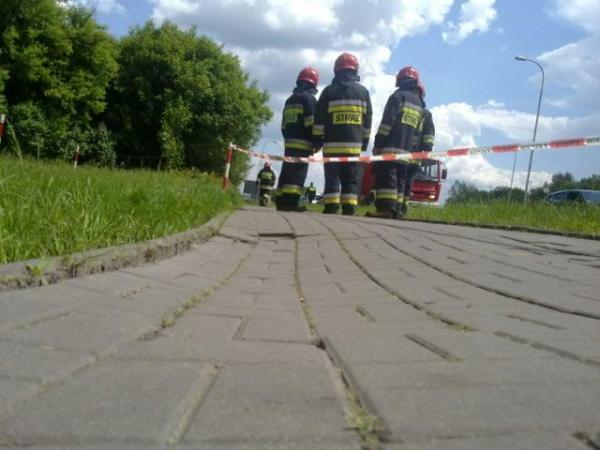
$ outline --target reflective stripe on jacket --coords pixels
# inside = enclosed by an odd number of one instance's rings
[[[412,151],[414,144],[414,140],[421,121],[423,109],[423,103],[416,93],[409,91],[402,91],[399,89],[389,97],[384,111],[382,120],[375,138],[375,147],[382,149],[382,153],[402,153]]]
[[[433,150],[435,135],[435,128],[431,112],[428,109],[424,108],[421,120],[415,136],[413,140],[413,147],[412,151],[418,152],[423,151],[429,152]]]
[[[257,174],[257,179],[260,183],[262,188],[272,187],[275,183],[275,181],[276,177],[274,172],[270,169],[263,169]]]
[[[314,91],[300,88],[296,88],[291,96],[287,99],[283,110],[281,127],[283,136],[285,141],[285,149],[301,150],[312,153],[314,148],[312,137],[312,129],[314,122],[314,114],[317,101],[313,93]]]
[[[358,77],[351,74],[345,73],[335,77],[331,85],[327,86],[322,93],[316,107],[314,123],[312,134],[317,148],[323,147],[323,155],[357,155],[362,151],[366,150],[370,136],[372,119],[372,106],[368,90],[357,81]]]

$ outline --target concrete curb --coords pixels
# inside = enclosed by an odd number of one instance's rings
[[[0,292],[34,287],[57,283],[62,280],[98,273],[118,270],[125,267],[129,267],[170,258],[189,250],[198,244],[206,241],[219,233],[230,213],[222,213],[198,228],[169,236],[127,245],[93,250],[61,257],[42,258],[12,263],[0,266]]]

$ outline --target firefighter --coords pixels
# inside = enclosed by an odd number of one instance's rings
[[[276,180],[276,176],[274,172],[271,168],[271,166],[268,161],[264,163],[263,169],[260,170],[257,176],[257,183],[259,187],[259,206],[270,206],[272,190]]]
[[[315,68],[307,67],[299,73],[293,93],[286,101],[283,113],[281,129],[285,142],[285,156],[307,157],[312,155],[314,151],[312,136],[312,127],[314,123],[314,114],[317,101],[315,96],[319,79],[319,73]],[[284,210],[303,211],[306,207],[300,207],[299,202],[304,190],[304,185],[308,170],[308,163],[288,163],[284,162],[278,184],[278,195],[276,200],[277,210]]]
[[[360,84],[358,75],[359,63],[354,54],[342,53],[335,62],[334,69],[335,76],[331,84],[324,89],[317,104],[313,132],[316,149],[323,147],[323,157],[357,156],[367,148],[371,131],[372,111],[370,96],[368,90]],[[325,164],[324,214],[337,214],[341,205],[343,215],[355,215],[358,202],[358,179],[359,163],[347,163],[331,162]]]
[[[374,154],[397,154],[408,153],[412,150],[413,139],[421,121],[423,103],[419,97],[418,83],[420,78],[418,72],[413,66],[406,66],[399,71],[396,78],[396,84],[398,88],[388,99],[375,140]],[[381,161],[375,163],[376,214],[370,213],[369,216],[392,218],[400,217],[405,190],[405,183],[408,165],[406,161]]]
[[[423,110],[421,120],[418,128],[413,140],[412,152],[431,152],[433,149],[435,133],[435,129],[431,113],[427,108],[424,100],[426,93],[424,84],[420,81],[418,82],[419,97],[423,103]],[[409,160],[406,177],[403,202],[401,206],[401,211],[402,215],[406,215],[408,208],[408,201],[410,197],[415,176],[420,167],[420,160]]]
[[[310,184],[306,189],[306,196],[308,203],[308,204],[312,204],[316,196],[317,192],[316,188],[313,183],[314,182],[310,182]]]

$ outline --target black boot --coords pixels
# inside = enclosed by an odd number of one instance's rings
[[[339,205],[337,204],[326,204],[324,207],[323,213],[326,214],[337,214],[339,209]]]
[[[368,211],[365,215],[366,217],[379,218],[384,218],[389,219],[394,218],[394,212],[390,210],[378,210],[374,212]]]
[[[342,213],[343,215],[352,216],[356,215],[356,206],[352,205],[342,205]]]

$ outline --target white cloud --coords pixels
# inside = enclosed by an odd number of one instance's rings
[[[591,33],[597,34],[600,33],[599,25],[600,21],[600,3],[596,0],[571,0],[567,1],[561,0],[553,0],[553,12],[558,16],[570,22],[587,30]]]
[[[171,20],[182,26],[197,26],[200,31],[225,44],[225,49],[239,55],[245,70],[271,93],[270,105],[275,114],[273,121],[263,129],[263,138],[257,149],[280,155],[283,151],[279,126],[282,105],[294,87],[297,74],[302,67],[310,64],[321,72],[321,88],[331,81],[333,61],[343,51],[355,52],[361,63],[360,74],[366,87],[370,90],[374,107],[374,130],[378,125],[387,98],[394,90],[395,74],[384,72],[393,50],[403,38],[425,33],[433,27],[443,26],[455,0],[304,0],[293,2],[281,0],[152,0],[154,4],[153,17],[156,21]],[[510,110],[496,100],[491,100],[479,107],[460,102],[432,108],[437,130],[436,148],[441,150],[459,146],[471,146],[479,144],[485,131],[492,130],[512,141],[530,141],[536,116]],[[497,16],[493,0],[465,0],[461,5],[461,13],[458,23],[447,26],[444,38],[447,42],[457,43],[475,33],[488,31]],[[449,159],[450,177],[471,182],[483,188],[510,184],[510,171],[497,169],[483,157]],[[600,119],[600,114],[573,119],[566,117],[541,117],[538,140],[591,133]],[[320,190],[323,184],[323,167],[314,163],[309,170],[308,181],[315,181]],[[533,185],[546,181],[551,174],[534,172]],[[516,185],[524,184],[525,172],[519,171],[516,177]],[[583,72],[578,87],[587,79]],[[592,48],[580,47],[587,54]],[[584,71],[592,73],[595,65]]]
[[[565,90],[567,95],[549,97],[550,104],[559,107],[586,107],[592,110],[597,110],[600,103],[600,56],[598,52],[600,45],[600,33],[574,43],[569,44],[558,49],[542,54],[537,58],[545,68],[547,81]]]
[[[450,22],[447,27],[447,31],[442,33],[443,40],[451,44],[457,44],[463,41],[475,32],[484,32],[488,31],[490,24],[497,18],[497,12],[494,6],[496,0],[467,0],[461,6],[461,12],[458,24]]]
[[[536,115],[505,109],[489,100],[486,104],[477,107],[464,103],[454,103],[435,107],[431,109],[436,127],[436,150],[445,150],[458,147],[478,146],[478,140],[486,129],[501,133],[509,142],[531,142]],[[448,158],[446,162],[449,174],[448,187],[455,180],[465,181],[483,189],[490,189],[497,186],[510,186],[511,170],[497,169],[482,155],[477,156]],[[577,137],[589,135],[597,131],[596,127],[600,120],[600,112],[589,116],[577,118],[540,116],[538,129],[538,141],[569,137]],[[551,174],[547,172],[533,172],[531,178],[532,187],[538,186],[551,179]],[[514,186],[524,188],[527,171],[517,171],[515,175]]]
[[[600,0],[572,0],[568,2],[553,0],[551,14],[561,18],[587,31],[589,36],[581,40],[542,54],[537,57],[544,67],[546,72],[546,79],[550,84],[558,86],[563,91],[562,95],[550,97],[548,102],[554,106],[568,108],[577,107],[597,111],[600,103],[600,55],[598,51],[600,43]]]
[[[100,13],[104,14],[108,14],[115,13],[122,14],[126,12],[125,7],[121,3],[116,0],[69,0],[67,4],[74,5],[79,5],[94,9]]]

